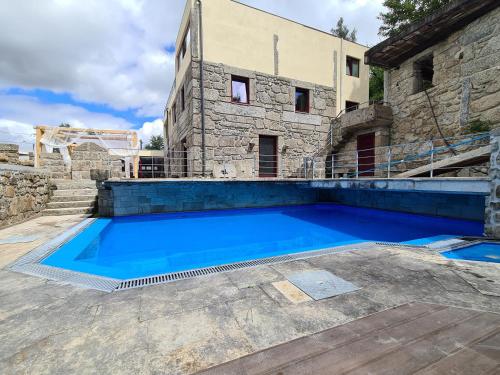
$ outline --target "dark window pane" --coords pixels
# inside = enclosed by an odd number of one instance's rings
[[[296,88],[295,95],[295,110],[298,112],[309,112],[309,90],[304,89]]]
[[[346,61],[346,74],[350,76],[359,77],[359,70],[360,60],[349,56],[347,56]]]

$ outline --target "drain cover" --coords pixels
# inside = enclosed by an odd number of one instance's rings
[[[315,300],[318,300],[335,296],[355,291],[361,289],[353,284],[343,279],[338,277],[327,271],[320,270],[318,271],[307,271],[294,274],[287,276],[287,279],[293,284]]]

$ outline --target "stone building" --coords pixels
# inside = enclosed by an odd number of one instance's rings
[[[332,149],[334,153],[344,154],[364,148],[420,142],[447,137],[458,137],[470,132],[471,124],[494,128],[500,126],[500,2],[496,0],[456,0],[422,21],[410,26],[407,30],[376,45],[365,53],[365,64],[384,68],[384,105],[379,104],[347,113],[334,121]],[[377,162],[376,150],[364,156],[373,163]]]
[[[176,69],[175,80],[166,106],[164,120],[166,144],[167,174],[172,177],[208,176],[245,178],[258,177],[294,177],[303,175],[304,163],[310,169],[313,157],[317,157],[325,146],[332,119],[347,106],[351,106],[368,101],[368,68],[363,62],[364,46],[337,38],[329,34],[231,0],[194,1],[187,0],[176,44]]]

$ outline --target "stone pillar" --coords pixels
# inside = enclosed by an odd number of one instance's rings
[[[491,149],[490,166],[489,173],[491,190],[490,195],[486,200],[485,221],[485,234],[490,237],[500,238],[500,128],[492,130],[490,139]]]

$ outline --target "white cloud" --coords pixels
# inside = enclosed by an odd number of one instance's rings
[[[144,143],[148,143],[152,135],[163,135],[163,120],[159,118],[151,122],[144,122],[140,129],[135,129],[133,124],[121,118],[104,113],[91,112],[81,107],[67,104],[45,104],[32,97],[21,95],[10,95],[0,94],[0,143],[11,143],[18,144],[25,151],[32,151],[34,142],[34,126],[41,125],[57,126],[62,123],[69,123],[74,127],[104,129],[127,129],[136,130],[139,137]]]
[[[164,49],[175,40],[178,23],[182,15],[183,1],[167,1],[159,0],[141,1],[111,0],[105,1],[97,0],[75,1],[48,0],[44,1],[34,0],[12,1],[0,0],[0,24],[3,28],[0,37],[0,87],[42,88],[58,92],[69,92],[75,99],[88,102],[106,104],[116,109],[137,109],[140,116],[160,116],[173,79],[174,59]]]
[[[151,122],[145,122],[142,126],[138,131],[138,135],[141,140],[142,140],[144,145],[148,144],[152,136],[157,135],[163,135],[163,120],[161,119],[157,119]]]
[[[49,90],[59,93],[68,93],[78,101],[103,104],[118,110],[135,109],[137,116],[160,118],[163,110],[174,76],[174,56],[165,50],[175,42],[178,27],[185,4],[185,0],[88,0],[84,1],[70,0],[0,0],[0,89],[12,87]],[[382,7],[382,0],[308,0],[306,7],[304,0],[242,0],[248,4],[323,30],[328,31],[342,15],[349,26],[358,28],[358,42],[374,45],[379,39],[377,35],[379,22],[376,18]],[[130,128],[134,125],[121,118],[100,113],[92,113],[80,107],[66,104],[44,104],[32,98],[15,95],[2,95],[0,90],[0,117],[7,121],[30,125],[40,123],[58,124],[63,121],[89,127]],[[142,126],[138,133],[147,138],[153,130],[161,134],[160,119]]]

